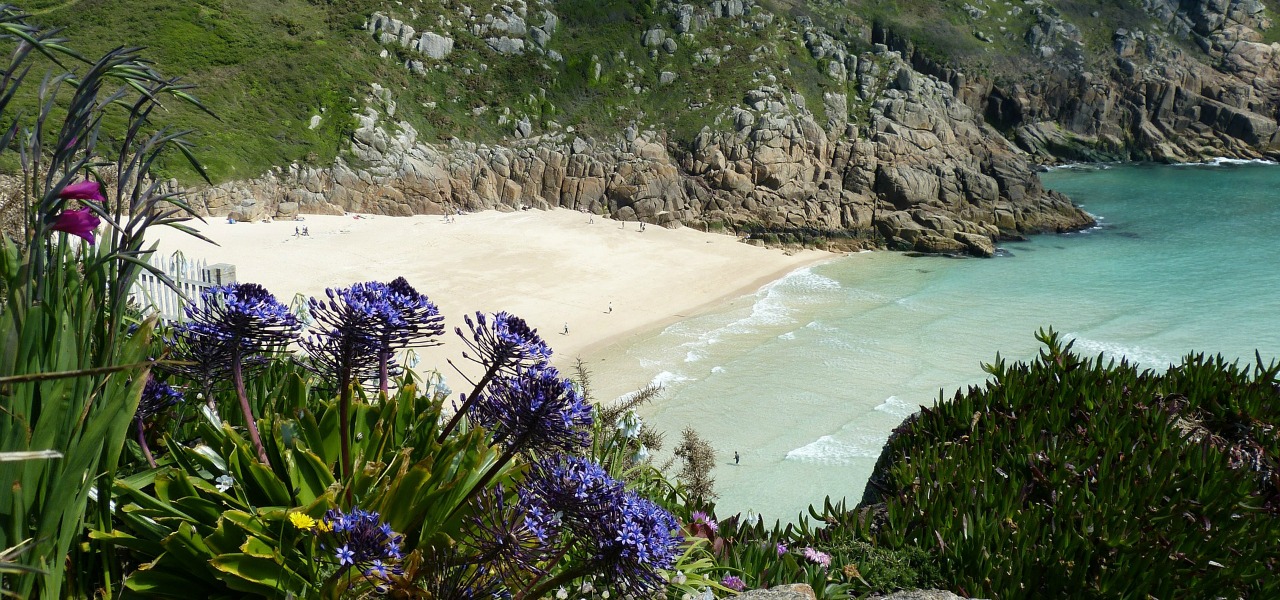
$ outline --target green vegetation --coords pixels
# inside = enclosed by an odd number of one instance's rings
[[[993,380],[925,411],[902,426],[880,460],[888,468],[878,490],[887,510],[878,538],[882,546],[894,548],[928,547],[941,560],[948,587],[971,594],[998,598],[1273,597],[1280,593],[1280,554],[1274,541],[1280,536],[1280,384],[1278,363],[1243,366],[1196,354],[1165,373],[1141,371],[1130,363],[1078,356],[1056,333],[1040,335],[1046,347],[1034,363],[1010,365],[999,358],[987,368]]]
[[[218,118],[178,104],[166,105],[176,126],[202,132],[194,143],[214,181],[256,176],[272,167],[300,160],[327,165],[339,152],[352,129],[351,113],[359,106],[371,80],[377,80],[386,64],[376,60],[376,46],[359,31],[370,3],[351,1],[338,2],[225,0],[213,1],[151,0],[129,3],[127,9],[116,2],[84,1],[27,3],[25,7],[35,13],[31,21],[50,27],[63,27],[63,35],[74,39],[78,50],[92,56],[118,46],[143,46],[157,69],[199,86],[201,100]],[[157,165],[159,172],[193,182],[197,175],[176,161]],[[323,116],[317,129],[309,129],[312,115]],[[112,130],[118,130],[120,122],[107,121]]]

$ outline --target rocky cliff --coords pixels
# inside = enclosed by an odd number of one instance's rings
[[[874,30],[873,38],[905,53],[916,66],[949,82],[959,97],[1001,129],[1040,162],[1148,160],[1162,162],[1197,162],[1219,157],[1280,160],[1280,135],[1276,132],[1280,106],[1280,45],[1264,41],[1277,32],[1265,2],[1258,0],[1142,0],[1141,13],[1120,24],[1097,11],[1068,14],[1067,3],[1025,2],[1032,24],[1023,35],[1035,60],[990,76],[971,77],[961,65],[934,60],[917,51],[916,42],[885,27]],[[968,17],[975,27],[988,16],[984,9],[999,3],[980,1]],[[1090,49],[1090,37],[1107,45]]]
[[[390,90],[374,83],[358,120],[349,152],[330,167],[291,166],[250,181],[232,182],[196,192],[195,204],[212,215],[233,213],[242,218],[351,211],[397,215],[436,214],[457,210],[565,207],[658,224],[793,233],[845,240],[845,248],[886,244],[897,249],[992,256],[997,238],[1041,231],[1067,231],[1091,225],[1092,219],[1059,194],[1042,189],[1028,156],[984,121],[982,115],[957,98],[951,85],[915,70],[899,53],[878,44],[863,52],[813,26],[793,33],[834,84],[821,96],[820,107],[810,107],[811,98],[785,85],[766,67],[755,82],[686,144],[674,140],[661,127],[636,123],[614,137],[590,137],[552,123],[536,134],[528,118],[499,116],[510,123],[513,139],[492,145],[465,141],[427,142],[408,121],[395,121],[396,101]],[[743,28],[772,26],[776,17],[748,2],[711,2],[708,6],[670,5],[673,36],[663,28],[648,29],[635,43],[659,53],[692,39],[716,19],[737,18]],[[556,29],[557,17],[544,7],[536,16],[540,26],[530,27],[530,8],[504,8],[453,26],[482,38],[498,54],[536,52]],[[454,38],[422,31],[379,12],[365,26],[380,43],[414,51],[404,68],[415,71],[443,68]],[[771,52],[762,46],[752,56]]]

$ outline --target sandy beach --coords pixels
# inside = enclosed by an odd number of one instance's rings
[[[549,211],[483,212],[458,216],[448,223],[440,216],[391,217],[378,215],[306,216],[304,221],[245,222],[230,224],[224,218],[190,223],[219,245],[213,245],[170,228],[158,228],[148,233],[158,243],[160,256],[179,251],[188,259],[235,265],[238,281],[260,283],[287,304],[296,294],[321,295],[325,289],[368,280],[388,281],[401,275],[439,306],[448,328],[443,345],[423,352],[418,371],[437,366],[452,380],[456,377],[444,361],[448,357],[461,366],[462,345],[453,330],[467,313],[506,311],[522,317],[538,330],[555,351],[555,364],[563,369],[633,334],[665,325],[731,298],[747,294],[797,268],[832,258],[834,254],[810,250],[792,253],[746,245],[732,236],[650,226],[640,232],[638,223],[595,218],[593,224],[583,213],[561,209]],[[304,227],[310,235],[294,235]]]

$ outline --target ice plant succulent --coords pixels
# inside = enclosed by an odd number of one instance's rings
[[[165,409],[175,404],[183,399],[183,395],[168,385],[153,378],[148,380],[144,387],[134,418],[134,423],[139,444],[150,467],[155,468],[156,464],[146,440],[145,429],[145,423],[160,413]]]
[[[297,337],[301,326],[291,311],[260,285],[252,283],[233,283],[208,289],[202,294],[200,306],[187,306],[186,313],[188,321],[183,327],[187,335],[201,338],[204,351],[220,354],[229,367],[234,385],[252,442],[262,463],[269,464],[245,390],[244,379],[245,360],[280,350]]]
[[[486,370],[469,395],[464,395],[454,415],[441,431],[438,439],[443,440],[450,434],[494,377],[503,371],[512,372],[520,368],[542,365],[550,359],[552,351],[533,328],[520,318],[505,312],[494,313],[491,320],[477,311],[474,322],[470,316],[463,317],[471,337],[464,335],[461,328],[455,328],[455,332],[462,338],[471,351],[464,352],[463,357],[485,366]]]

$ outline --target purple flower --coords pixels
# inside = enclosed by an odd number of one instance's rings
[[[96,243],[95,230],[101,222],[89,207],[71,210],[63,210],[56,218],[50,229],[77,236],[92,244]]]
[[[206,289],[202,295],[200,306],[187,306],[186,311],[188,322],[179,328],[179,336],[198,341],[187,348],[219,355],[199,359],[206,363],[226,365],[230,372],[251,439],[262,463],[271,464],[260,438],[244,386],[244,368],[253,358],[282,348],[295,339],[301,326],[293,314],[262,286],[251,283],[235,283]]]
[[[696,524],[700,524],[712,532],[718,532],[718,523],[713,519],[705,511],[694,511],[690,516],[691,525]]]
[[[313,316],[320,325],[319,331],[303,343],[318,369],[335,376],[341,385],[354,380],[377,380],[384,391],[394,369],[393,356],[396,350],[407,347],[433,345],[432,339],[443,332],[442,320],[437,307],[400,277],[388,284],[377,282],[358,283],[346,288],[326,290],[327,301],[311,298],[308,303]]]
[[[572,453],[590,444],[590,427],[594,421],[591,407],[569,380],[560,378],[557,370],[549,366],[535,366],[520,370],[516,376],[496,378],[472,407],[469,416],[472,421],[491,430],[496,443],[503,444],[512,452],[528,451]]]
[[[105,197],[102,192],[102,187],[98,182],[91,180],[85,180],[77,183],[71,184],[63,188],[58,195],[62,200],[90,200],[100,202],[105,202]]]
[[[562,456],[535,462],[521,494],[521,502],[525,507],[537,507],[543,515],[555,515],[553,523],[571,532],[582,548],[593,569],[619,588],[640,597],[661,590],[665,584],[659,572],[674,566],[683,538],[679,533],[679,523],[669,512],[632,491],[628,491],[597,464],[583,458]]]
[[[546,513],[540,509],[534,514],[520,502],[508,503],[503,486],[499,485],[488,490],[480,497],[477,515],[469,519],[474,526],[475,535],[469,536],[461,543],[475,555],[474,562],[486,565],[498,579],[514,587],[517,581],[530,576],[537,577],[545,573],[541,566],[548,554],[551,537]]]
[[[367,576],[387,580],[389,574],[400,574],[401,546],[403,538],[381,522],[378,512],[368,512],[357,508],[348,513],[331,509],[317,526],[323,543],[327,547],[337,547],[335,554],[339,564],[351,566]]]
[[[609,511],[623,492],[623,485],[609,476],[600,465],[580,457],[558,456],[540,460],[533,464],[529,476],[521,490],[521,498],[524,506],[543,508],[547,514],[559,515],[559,521],[573,528],[589,533],[594,522]]]
[[[258,283],[233,283],[206,289],[202,294],[198,305],[188,305],[185,310],[188,321],[186,328],[226,343],[226,349],[238,349],[246,355],[281,348],[294,341],[301,327],[290,310]]]
[[[782,556],[788,552],[788,547],[784,544],[778,543],[776,547],[777,556]]]
[[[639,596],[651,594],[664,588],[666,583],[660,574],[660,570],[673,568],[679,555],[679,547],[684,538],[679,533],[679,524],[674,516],[654,503],[632,491],[626,491],[615,502],[608,513],[598,520],[588,541],[594,546],[594,561],[607,580],[616,584],[622,589]]]
[[[135,418],[145,421],[149,420],[166,408],[175,404],[183,399],[183,394],[167,384],[152,378],[146,382],[136,413]]]
[[[822,567],[827,568],[830,566],[831,557],[827,554],[810,547],[807,547],[802,550],[802,556],[810,562],[821,565]]]
[[[477,312],[475,322],[469,316],[463,318],[471,334],[470,339],[463,335],[461,328],[455,328],[456,332],[471,349],[472,353],[464,353],[465,358],[501,369],[538,365],[546,362],[553,352],[538,335],[536,329],[530,328],[524,320],[505,312],[500,312],[493,315],[491,324],[484,314]]]
[[[734,591],[741,592],[745,590],[745,584],[741,578],[733,575],[726,575],[720,582],[723,586]]]

